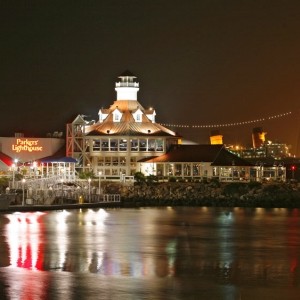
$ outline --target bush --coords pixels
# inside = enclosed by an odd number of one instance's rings
[[[90,179],[95,178],[96,178],[93,172],[94,171],[87,171],[83,172],[80,172],[78,176],[79,176],[80,179],[87,179],[92,178]]]
[[[203,177],[201,181],[201,182],[205,184],[209,183],[209,181],[207,177]]]
[[[146,181],[145,175],[141,172],[137,172],[134,174],[134,178],[137,183],[142,183]]]
[[[176,182],[176,180],[177,182],[176,177],[173,176],[168,178],[170,179],[167,181],[172,182]]]
[[[146,177],[147,183],[151,184],[155,182],[158,182],[158,177],[154,175],[150,175]]]
[[[255,181],[251,181],[247,184],[250,189],[261,188],[262,184],[261,182]]]
[[[219,178],[212,178],[210,182],[210,185],[213,187],[220,187],[220,185]]]

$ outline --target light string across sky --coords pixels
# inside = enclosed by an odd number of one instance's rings
[[[239,126],[256,123],[260,122],[267,121],[274,119],[276,119],[288,116],[292,114],[292,112],[286,112],[279,114],[270,116],[257,119],[241,121],[237,122],[232,122],[216,124],[198,125],[178,124],[173,124],[159,123],[163,126],[169,127],[186,128],[215,128],[226,127]]]

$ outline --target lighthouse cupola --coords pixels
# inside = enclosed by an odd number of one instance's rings
[[[136,76],[134,75],[129,71],[125,71],[125,72],[121,74],[121,75],[117,77],[120,78],[120,82],[116,82],[115,89],[117,93],[117,100],[137,100],[137,93],[139,90],[139,84],[136,80]]]

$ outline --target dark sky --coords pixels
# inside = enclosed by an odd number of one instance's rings
[[[225,143],[241,142],[250,144],[252,127],[261,126],[267,133],[267,139],[291,144],[295,152],[300,133],[299,114],[300,83],[300,0],[234,0],[144,0],[48,1],[44,0],[0,1],[1,46],[0,51],[0,111],[1,117],[0,136],[10,136],[17,132],[23,132],[29,136],[37,135],[44,136],[47,132],[65,131],[65,124],[70,121],[78,114],[86,114],[97,120],[98,110],[102,107],[107,108],[116,98],[114,87],[117,76],[127,69],[136,74],[140,83],[139,101],[145,108],[152,106],[156,109],[158,122],[164,123],[197,125],[230,123],[257,119],[292,111],[289,116],[244,126],[220,128]],[[207,143],[211,129],[189,129],[171,128],[198,142]]]

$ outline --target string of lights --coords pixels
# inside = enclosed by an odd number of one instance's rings
[[[160,125],[168,127],[185,128],[214,128],[227,127],[240,126],[257,123],[259,122],[268,121],[274,119],[276,119],[288,116],[292,114],[292,112],[287,112],[276,115],[274,115],[257,119],[243,121],[224,123],[217,124],[197,125],[177,124],[172,124],[160,123]]]

